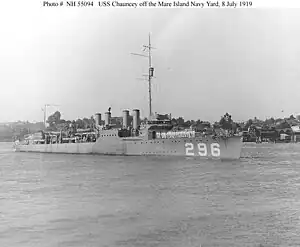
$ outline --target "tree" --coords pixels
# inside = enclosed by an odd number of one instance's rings
[[[55,112],[55,113],[49,116],[47,121],[49,124],[51,128],[53,126],[60,123],[61,113],[58,111]]]
[[[221,127],[221,128],[226,129],[232,129],[233,125],[232,127],[233,122],[231,118],[231,114],[230,116],[227,112],[221,119],[219,122],[219,123]]]
[[[180,118],[177,118],[177,124],[180,126],[184,126],[185,121],[184,120],[182,117],[178,117]]]
[[[285,122],[282,122],[275,127],[278,129],[283,129],[290,128],[290,124],[289,126],[288,122],[284,121]]]
[[[93,115],[90,117],[90,125],[91,123],[93,127],[96,123],[96,121]]]
[[[247,129],[253,124],[253,123],[252,119],[249,119],[245,125],[244,128]]]
[[[213,125],[213,128],[217,129],[221,127],[219,122],[215,122]]]
[[[199,119],[196,121],[196,125],[201,124],[203,122]]]
[[[77,119],[75,122],[76,129],[77,128],[81,129],[85,128],[85,124],[83,120],[81,119]]]
[[[266,119],[264,123],[267,125],[274,125],[275,124],[275,120],[273,117],[269,119]]]
[[[190,120],[186,120],[188,121],[184,122],[183,126],[187,128],[191,126],[191,121]]]
[[[172,117],[171,123],[172,125],[177,126],[178,124],[177,119],[173,118]]]
[[[262,127],[262,129],[266,129],[265,130],[269,129],[269,125],[265,123],[264,123]]]
[[[91,120],[87,118],[83,118],[83,122],[84,128],[88,128],[92,125]]]

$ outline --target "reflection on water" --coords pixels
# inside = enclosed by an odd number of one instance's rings
[[[193,159],[158,157],[112,157],[84,155],[13,153],[7,144],[0,144],[0,220],[0,246],[124,246],[128,247],[139,246],[176,246],[180,247],[199,246],[269,246],[300,246],[299,205],[299,192],[300,144],[248,144],[243,150],[241,161],[232,162],[200,161]]]

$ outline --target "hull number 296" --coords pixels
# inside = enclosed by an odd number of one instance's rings
[[[198,154],[200,156],[207,156],[208,154],[208,149],[206,144],[204,143],[198,143],[195,151],[194,144],[192,143],[185,143],[185,147],[186,155],[189,156],[194,156]],[[210,146],[211,156],[215,157],[219,157],[221,153],[220,152],[220,145],[217,143],[211,143]]]

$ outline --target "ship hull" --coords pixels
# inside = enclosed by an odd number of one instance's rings
[[[130,138],[120,138],[116,137],[100,138],[95,142],[91,143],[74,143],[52,144],[40,144],[16,145],[15,151],[20,152],[60,153],[81,154],[117,155],[144,156],[187,156],[208,159],[206,158],[219,159],[239,159],[242,147],[242,142],[241,137],[236,136],[223,139],[214,139],[211,137],[193,138],[167,139],[145,140],[138,138],[134,139]]]

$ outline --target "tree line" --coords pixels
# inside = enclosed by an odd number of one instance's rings
[[[171,120],[172,125],[177,126],[183,128],[187,128],[192,127],[200,131],[204,129],[219,128],[237,130],[248,130],[248,128],[253,126],[260,127],[264,129],[284,129],[289,128],[293,125],[299,124],[298,120],[292,115],[287,118],[278,118],[276,119],[272,117],[265,120],[260,120],[255,117],[244,122],[234,122],[230,114],[226,113],[220,120],[213,123],[207,121],[197,120],[185,120],[183,117],[173,118]],[[61,118],[61,114],[58,110],[51,115],[47,119],[48,127],[45,129],[43,122],[31,123],[27,121],[23,122],[19,121],[8,126],[1,125],[0,130],[0,141],[8,141],[15,137],[22,137],[27,134],[36,132],[40,130],[53,131],[67,130],[71,128],[83,129],[92,128],[95,126],[95,120],[93,116],[75,120],[66,120]],[[147,120],[146,118],[141,120],[143,123]]]
[[[49,116],[47,120],[48,125],[49,125],[46,129],[46,130],[51,131],[64,130],[70,128],[70,126],[74,127],[78,129],[82,129],[93,128],[93,127],[95,124],[95,120],[93,116],[89,117],[91,118],[86,118],[74,120],[67,120],[61,119],[61,113],[58,111],[56,111],[56,112]]]
[[[284,129],[289,128],[294,125],[299,125],[299,121],[292,115],[288,116],[290,117],[284,118],[278,118],[276,119],[272,117],[265,120],[259,120],[258,118],[254,117],[254,119],[249,119],[243,126],[245,130],[252,126],[259,127],[260,127],[263,129]]]

